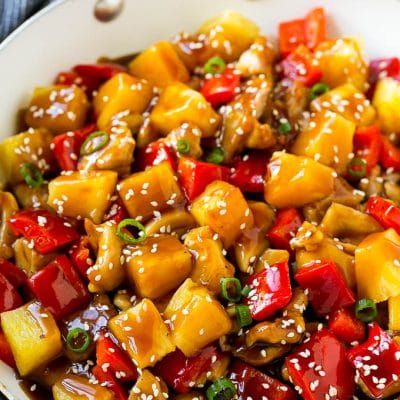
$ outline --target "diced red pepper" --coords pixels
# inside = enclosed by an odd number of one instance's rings
[[[387,332],[382,329],[378,324],[374,323],[369,325],[369,332],[367,341],[348,350],[347,355],[348,359],[357,370],[359,378],[369,391],[374,398],[379,398],[385,394],[391,387],[397,383],[400,377],[400,349],[393,341]]]
[[[0,258],[0,273],[4,275],[11,284],[16,288],[20,287],[25,281],[26,280],[26,276],[24,272],[15,265],[7,260],[6,259]]]
[[[302,344],[290,355],[286,359],[286,365],[293,384],[298,388],[303,399],[308,400],[324,400],[328,399],[346,400],[351,399],[355,389],[354,376],[354,372],[352,367],[346,357],[346,352],[345,348],[333,334],[328,329],[322,329],[312,335],[310,339]]]
[[[393,168],[394,171],[399,172],[400,170],[400,149],[393,144],[391,142],[387,137],[382,137],[382,144],[380,156],[380,161],[381,165],[385,168]]]
[[[325,11],[321,6],[310,11],[307,15],[305,19],[305,34],[306,44],[309,49],[314,49],[320,43],[326,40],[326,33],[327,27]]]
[[[240,188],[243,192],[260,193],[264,191],[265,176],[267,171],[267,163],[269,158],[267,155],[260,153],[252,153],[242,157],[236,158],[231,166],[229,180],[232,184]]]
[[[0,332],[0,360],[7,364],[8,365],[13,368],[16,368],[16,364],[15,361],[10,345],[9,345],[3,332],[1,330]]]
[[[394,228],[399,235],[400,233],[400,208],[396,204],[389,200],[376,196],[369,198],[366,207],[365,212],[375,218],[385,229]]]
[[[229,168],[211,163],[199,161],[191,158],[185,158],[183,157],[179,159],[178,168],[179,180],[188,201],[191,201],[203,192],[210,183],[216,180],[222,180],[227,181],[229,176]]]
[[[292,296],[292,292],[289,273],[289,267],[287,262],[280,262],[267,267],[261,271],[251,276],[245,280],[245,284],[250,287],[250,294],[245,298],[245,302],[249,307],[252,318],[259,321],[263,320],[272,315],[277,311],[285,307],[290,301]]]
[[[225,104],[234,99],[236,95],[240,85],[240,73],[236,70],[232,68],[227,67],[221,75],[217,75],[207,79],[203,81],[201,89],[201,93],[205,98],[213,107],[217,107],[223,104]]]
[[[369,83],[372,84],[376,83],[380,79],[385,77],[389,77],[400,80],[400,59],[396,57],[391,58],[383,58],[371,60],[369,64],[369,69],[368,73]]]
[[[56,319],[61,319],[67,316],[73,312],[86,306],[90,300],[90,295],[78,274],[75,270],[70,260],[64,255],[60,255],[53,261],[32,276],[27,280],[28,286],[37,299],[51,312]]]
[[[283,76],[293,80],[300,81],[305,85],[309,87],[320,81],[322,76],[322,72],[315,60],[313,55],[309,49],[303,45],[300,45],[289,54],[281,63],[282,70]]]
[[[284,57],[291,53],[293,51],[300,45],[306,45],[305,24],[305,19],[296,19],[290,21],[279,23],[279,45],[281,56]]]
[[[332,333],[341,340],[349,344],[356,342],[360,342],[364,340],[365,336],[365,324],[360,320],[355,317],[354,311],[347,308],[342,308],[333,312],[329,317],[328,326]]]
[[[92,372],[95,377],[99,383],[103,385],[109,389],[113,392],[116,400],[128,400],[128,395],[127,391],[109,371],[104,371],[99,365],[93,366]]]
[[[3,312],[12,310],[22,305],[23,301],[21,297],[16,289],[4,275],[0,272],[0,313]]]
[[[27,240],[32,241],[36,250],[42,254],[46,254],[56,250],[71,242],[79,239],[79,234],[67,221],[47,210],[35,209],[27,209],[15,213],[8,221],[9,226],[15,235],[23,235]]]
[[[128,214],[126,209],[123,204],[120,198],[118,198],[111,206],[104,218],[103,220],[106,221],[114,221],[117,225],[124,219],[128,218]]]
[[[53,154],[59,165],[62,170],[76,170],[80,153],[80,149],[83,143],[89,134],[93,132],[97,129],[96,124],[91,124],[75,131],[69,132],[55,136],[52,142],[51,146]]]
[[[297,397],[295,392],[291,387],[276,379],[239,360],[236,360],[230,370],[229,379],[236,385],[237,389],[238,400],[243,400],[252,399],[256,400],[260,399],[287,400],[295,400]]]
[[[79,64],[73,67],[73,71],[77,73],[80,77],[87,77],[89,76],[93,78],[99,79],[101,81],[105,81],[111,78],[115,75],[122,72],[127,72],[127,68],[119,64],[111,63],[99,63],[97,64]]]
[[[308,297],[313,308],[317,315],[323,316],[332,312],[342,307],[346,307],[355,303],[354,295],[344,279],[335,263],[329,260],[313,261],[301,267],[296,273],[294,278],[302,288],[308,290]]]
[[[69,256],[73,264],[76,268],[82,277],[86,280],[87,278],[87,269],[94,264],[94,260],[91,256],[90,245],[89,240],[87,236],[83,236],[79,241],[79,242],[74,244],[69,251]]]
[[[367,175],[369,175],[372,169],[378,164],[381,152],[382,142],[382,136],[379,127],[372,125],[373,126],[361,127],[357,129],[353,138],[353,147],[355,156],[361,158],[365,160],[367,164]]]
[[[140,170],[144,170],[148,167],[161,164],[161,163],[166,161],[170,163],[172,169],[176,170],[176,158],[173,149],[166,144],[164,140],[160,139],[149,144],[139,152],[138,163]]]
[[[201,376],[209,371],[213,363],[222,358],[222,354],[215,345],[210,345],[201,350],[198,354],[187,358],[180,350],[177,350],[163,358],[155,367],[155,373],[159,376],[171,387],[179,393],[188,393],[193,388],[191,382],[196,382]]]
[[[281,209],[277,212],[274,224],[267,233],[267,238],[272,246],[279,249],[285,249],[291,253],[293,252],[290,245],[290,240],[296,235],[297,231],[303,223],[304,219],[301,213],[297,209],[293,208],[288,208],[284,209]]]

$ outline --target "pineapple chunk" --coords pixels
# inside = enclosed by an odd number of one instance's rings
[[[162,133],[165,135],[185,122],[192,123],[201,129],[203,137],[209,137],[213,135],[219,126],[220,120],[220,116],[211,106],[199,91],[194,90],[182,83],[177,82],[168,86],[162,91],[158,102],[151,112],[150,117],[151,124]]]
[[[292,148],[292,152],[297,155],[304,155],[315,159],[322,163],[335,169],[338,173],[342,174],[346,173],[349,160],[353,150],[353,138],[355,130],[355,124],[337,114],[330,112],[320,112],[311,118],[308,128],[303,131],[298,135]]]
[[[16,200],[12,193],[0,191],[0,254],[0,258],[11,258],[14,254],[12,246],[16,238],[7,223],[8,220],[19,208]]]
[[[376,114],[375,110],[363,93],[358,90],[354,85],[349,83],[337,87],[334,89],[318,97],[312,101],[310,106],[312,111],[317,112],[322,110],[327,111],[331,111],[338,114],[357,125],[362,126],[369,125],[374,122]]]
[[[125,118],[130,115],[141,114],[147,107],[153,95],[153,90],[151,85],[145,81],[136,78],[126,73],[119,73],[107,81],[99,90],[93,101],[94,109],[95,113],[98,117],[97,124],[100,129],[105,129],[117,121]]]
[[[128,400],[141,400],[145,399],[160,400],[166,400],[168,393],[168,388],[166,384],[160,379],[155,377],[149,370],[143,370],[136,383],[132,389],[129,396]]]
[[[268,166],[264,195],[267,202],[274,207],[278,208],[293,207],[298,208],[322,199],[332,193],[334,188],[334,178],[336,174],[334,170],[310,158],[301,156],[297,156],[283,152],[275,152],[272,157]]]
[[[24,182],[13,186],[13,192],[18,202],[22,208],[48,208],[47,204],[48,196],[48,185],[44,183],[38,187],[31,187]]]
[[[117,182],[117,173],[112,171],[94,171],[88,172],[80,171],[76,171],[65,175],[61,175],[49,182],[49,194],[48,205],[54,208],[59,215],[81,219],[82,218],[88,218],[92,219],[94,223],[100,223],[105,213],[110,205],[110,200]]]
[[[45,129],[29,129],[28,131],[12,136],[5,138],[0,144],[0,168],[6,182],[13,184],[19,183],[25,181],[20,172],[20,168],[22,164],[27,163],[34,164],[43,174],[49,170],[52,159],[52,154],[50,148],[50,144],[53,138],[50,132]]]
[[[378,80],[372,101],[377,111],[379,123],[383,131],[387,133],[398,132],[400,131],[400,119],[398,115],[398,111],[400,106],[400,82],[394,79],[388,77]]]
[[[163,163],[152,167],[144,171],[136,173],[121,181],[118,187],[119,194],[129,214],[133,218],[139,218],[140,215],[143,221],[147,220],[152,216],[175,207],[180,203],[183,203],[184,198],[172,169],[168,162]]]
[[[192,258],[190,253],[185,247],[176,237],[169,235],[161,235],[154,237],[150,237],[143,243],[139,245],[130,247],[132,257],[129,257],[126,266],[127,276],[139,295],[146,298],[155,299],[165,295],[180,285],[189,274],[192,266]]]
[[[272,249],[268,248],[259,257],[254,267],[254,273],[260,272],[268,266],[272,266],[274,264],[284,262],[289,262],[290,256],[289,252],[286,250],[276,249]]]
[[[388,326],[390,331],[396,331],[400,330],[400,295],[394,297],[390,297],[388,300],[388,308],[389,324]]]
[[[187,231],[196,226],[196,221],[190,213],[183,209],[176,209],[164,213],[159,217],[155,217],[146,224],[145,227],[146,235],[148,236],[160,233],[176,234],[179,237],[185,234]]]
[[[208,225],[213,231],[217,233],[225,248],[229,248],[247,227],[247,229],[252,228],[254,221],[253,216],[248,204],[240,190],[236,187],[224,181],[215,181],[208,185],[204,192],[193,201],[190,207],[190,211],[200,226]]]
[[[215,240],[213,238],[214,232],[207,226],[196,228],[191,230],[187,235],[184,243],[192,253],[196,255],[195,258],[194,267],[189,277],[195,282],[204,285],[208,290],[214,294],[220,294],[220,282],[222,278],[235,276],[235,268],[224,256],[222,252],[223,248],[222,243],[219,239]]]
[[[52,392],[54,400],[90,400],[94,399],[109,400],[115,399],[114,393],[99,383],[94,383],[84,376],[71,374],[66,374],[56,381],[52,388]]]
[[[11,348],[19,372],[21,376],[25,376],[31,373],[36,369],[47,363],[59,355],[62,349],[61,334],[53,317],[38,301],[33,301],[11,311],[1,313],[1,327]]]
[[[195,283],[189,278],[180,287],[173,296],[164,312],[164,317],[170,321],[172,333],[174,339],[177,347],[187,356],[191,356],[208,344],[228,333],[231,329],[232,323],[228,315],[222,305],[216,300],[212,298],[208,290],[204,287]]]
[[[77,86],[53,85],[55,86],[44,87],[35,89],[28,109],[25,115],[25,121],[28,126],[35,128],[47,128],[53,133],[57,134],[63,132],[76,130],[84,125],[89,106],[87,97],[83,90]]]
[[[190,76],[188,71],[185,65],[179,57],[172,44],[166,41],[160,41],[144,51],[139,55],[133,59],[129,65],[129,69],[132,75],[145,79],[153,85],[160,87],[163,87],[175,81],[185,82],[189,80]]]
[[[362,92],[366,91],[367,76],[368,74],[367,65],[361,53],[358,43],[353,39],[347,38],[341,39],[325,41],[319,44],[315,50],[315,56],[319,63],[319,66],[323,74],[322,81],[332,88],[346,83],[350,83],[357,87]]]
[[[121,344],[122,348],[126,350],[135,363],[140,368],[145,368],[149,366],[153,366],[167,354],[175,350],[175,345],[172,338],[169,329],[162,319],[157,309],[151,300],[143,299],[139,304],[119,314],[110,320],[109,327],[111,331]]]

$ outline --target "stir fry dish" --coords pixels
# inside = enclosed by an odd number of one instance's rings
[[[12,367],[29,396],[40,399],[71,400],[233,400],[332,400],[397,398],[400,394],[400,175],[400,58],[389,58],[366,61],[356,38],[327,38],[325,9],[316,8],[300,19],[279,23],[278,43],[261,35],[259,26],[236,12],[227,11],[203,24],[196,33],[181,33],[169,41],[161,41],[130,57],[74,66],[71,70],[59,73],[51,86],[36,88],[24,115],[24,129],[0,143],[0,165],[5,182],[0,193],[0,360]]]

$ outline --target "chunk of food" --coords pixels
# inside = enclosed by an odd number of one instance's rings
[[[127,276],[139,295],[146,298],[155,299],[163,296],[179,286],[190,273],[192,266],[192,257],[190,253],[180,241],[176,237],[169,235],[159,235],[147,238],[143,243],[129,248],[130,254],[126,263],[126,270]]]
[[[59,215],[81,219],[86,218],[92,219],[94,223],[100,223],[103,217],[111,204],[110,200],[117,182],[117,173],[113,171],[93,171],[87,172],[81,171],[77,171],[65,175],[61,175],[49,182],[49,194],[48,205],[55,209]]]
[[[168,388],[164,382],[157,377],[152,374],[149,370],[143,370],[136,383],[132,389],[129,396],[129,400],[142,400],[146,395],[146,398],[151,398],[155,400],[165,400],[168,395]]]
[[[184,82],[188,81],[190,77],[185,65],[179,57],[172,44],[166,41],[160,41],[145,50],[130,62],[129,67],[131,74],[139,78],[145,79],[153,85],[159,87],[164,87],[176,81]]]
[[[191,157],[197,159],[201,157],[203,153],[203,150],[201,146],[201,141],[202,131],[198,127],[191,123],[183,123],[180,127],[173,130],[166,136],[165,141],[166,144],[176,151],[178,156],[180,157],[184,154],[180,153],[180,143],[181,145],[183,140],[189,144],[188,151],[184,152],[185,157]]]
[[[84,125],[89,106],[85,92],[77,86],[53,85],[55,86],[36,88],[25,116],[25,121],[28,126],[35,128],[46,128],[55,134],[78,129]]]
[[[109,322],[109,328],[120,343],[123,349],[126,350],[135,363],[140,368],[145,368],[153,365],[167,354],[175,350],[175,345],[169,329],[162,319],[157,309],[151,300],[144,299],[137,305],[119,314]]]
[[[389,322],[388,324],[389,330],[395,331],[396,330],[400,330],[400,294],[399,296],[391,297],[388,300],[388,310]]]
[[[268,165],[268,169],[265,186],[264,196],[266,201],[274,207],[279,208],[292,207],[299,208],[332,194],[334,186],[335,171],[332,169],[310,158],[302,156],[297,156],[282,152],[275,152],[272,157]]]
[[[43,184],[38,187],[31,187],[24,182],[13,186],[13,192],[18,203],[23,208],[47,208],[48,192],[48,188],[47,184]]]
[[[16,239],[16,235],[12,231],[7,223],[8,220],[19,208],[15,198],[12,193],[0,191],[0,258],[4,258],[7,259],[12,257],[14,253],[12,245]]]
[[[231,320],[222,306],[217,300],[213,299],[207,289],[195,283],[191,279],[187,279],[174,294],[165,310],[164,315],[170,322],[173,337],[177,346],[186,356],[190,356],[194,354],[203,347],[229,332],[232,326]]]
[[[254,221],[253,216],[248,204],[240,190],[236,187],[224,181],[215,181],[208,185],[205,191],[192,202],[190,211],[201,227],[202,226],[208,225],[213,231],[217,233],[225,248],[229,248],[246,228],[252,228]]]
[[[164,233],[182,235],[192,228],[196,227],[196,222],[191,214],[185,210],[181,209],[177,209],[163,213],[160,218],[155,217],[151,220],[145,225],[145,229],[147,236],[153,235],[159,233]]]
[[[52,315],[37,301],[33,301],[11,311],[5,312],[1,314],[1,327],[11,348],[19,372],[21,376],[26,376],[41,366],[46,364],[54,358],[58,356],[62,349],[60,332]]]
[[[220,118],[219,114],[215,112],[211,106],[201,94],[182,83],[176,83],[169,85],[162,91],[158,102],[151,112],[150,117],[151,124],[162,133],[166,135],[174,129],[179,127],[183,122],[192,123],[199,127],[202,132],[202,137],[209,137],[213,135],[219,126]]]

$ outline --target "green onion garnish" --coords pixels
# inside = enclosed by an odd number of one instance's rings
[[[289,133],[292,129],[292,128],[291,124],[287,121],[286,122],[282,122],[278,127],[278,130],[279,134],[285,135]]]
[[[220,378],[213,383],[213,384],[209,386],[206,392],[207,400],[232,400],[235,396],[237,392],[236,388],[230,379],[226,378]]]
[[[212,163],[216,164],[220,164],[223,161],[224,157],[224,153],[222,149],[218,147],[214,148],[209,152],[209,153],[206,158],[206,161]]]
[[[190,143],[186,140],[181,139],[177,141],[177,151],[182,154],[188,154],[190,151]]]
[[[86,351],[89,347],[91,343],[91,339],[88,332],[81,328],[77,327],[69,331],[66,338],[66,342],[68,349],[74,352],[78,353],[82,353]]]
[[[350,162],[348,165],[347,170],[349,175],[353,178],[361,179],[362,178],[366,176],[367,172],[367,165],[366,161],[362,158],[358,157],[354,157]]]
[[[146,238],[145,227],[141,223],[134,219],[128,218],[123,220],[118,224],[117,229],[117,236],[129,244],[137,244],[143,242]],[[132,236],[126,228],[128,227],[133,227],[139,230],[137,237]]]
[[[313,85],[310,92],[310,99],[311,101],[320,96],[328,92],[330,89],[326,84],[322,83],[317,83]]]
[[[25,163],[20,166],[20,173],[29,187],[36,188],[43,184],[43,177],[39,169],[34,165],[30,163]]]
[[[204,73],[207,74],[213,74],[211,75],[221,74],[224,70],[226,65],[224,61],[221,57],[217,56],[210,58],[205,64],[203,68],[204,68]]]
[[[240,301],[241,297],[241,291],[242,289],[240,280],[234,277],[227,277],[229,278],[225,278],[221,279],[221,296],[226,300],[232,302],[236,302]]]
[[[252,318],[250,312],[250,310],[248,306],[243,304],[238,304],[240,305],[236,305],[236,316],[238,323],[241,328],[250,325],[252,322]]]
[[[370,299],[366,298],[365,298],[358,300],[358,301],[355,306],[355,314],[358,319],[362,321],[367,323],[372,321],[375,320],[378,314],[376,305],[374,301]]]
[[[251,287],[249,285],[245,285],[242,290],[241,293],[243,297],[247,297],[249,294],[251,290]]]
[[[80,155],[84,156],[87,155],[91,154],[101,149],[109,142],[110,138],[108,134],[106,132],[102,131],[96,131],[89,135],[86,139],[82,145],[80,149]]]

